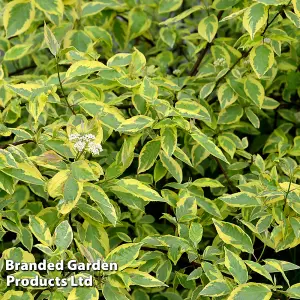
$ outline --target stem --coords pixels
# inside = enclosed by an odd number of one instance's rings
[[[205,48],[199,53],[197,60],[193,66],[190,73],[190,76],[195,76],[197,73],[199,67],[206,54],[210,48],[212,44],[212,41],[211,43],[207,43]],[[219,21],[223,13],[223,11],[220,11],[217,16],[217,17]]]
[[[217,157],[213,157],[216,161],[218,165],[226,179],[228,183],[229,187],[233,194],[236,190],[236,189],[232,182],[231,181],[227,173],[221,164],[220,160]]]
[[[0,149],[4,149],[12,145],[15,146],[24,144],[31,143],[31,142],[35,143],[35,141],[33,140],[28,139],[26,140],[20,141],[8,144],[2,145],[1,144]]]
[[[256,261],[258,263],[261,259],[264,253],[266,246],[266,244],[264,244],[262,251],[259,257]]]
[[[58,77],[59,82],[62,94],[63,94],[65,101],[68,107],[71,111],[73,115],[76,115],[75,111],[73,109],[69,103],[67,99],[66,95],[63,88],[61,79],[59,69],[58,59],[56,56],[56,66]]]

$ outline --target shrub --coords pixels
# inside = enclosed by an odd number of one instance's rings
[[[2,2],[0,90],[1,124],[0,162],[1,230],[1,280],[0,291],[4,299],[104,299],[108,300],[253,299],[300,299],[299,253],[300,233],[300,159],[299,69],[300,44],[299,40],[300,0],[260,0],[256,1],[220,0],[199,2],[194,0],[111,0],[99,1],[63,0],[47,1],[14,0]],[[118,271],[91,272],[87,270],[10,271],[5,268],[7,260],[22,263],[71,261],[90,263],[100,259],[118,264]],[[18,279],[41,277],[66,279],[72,276],[87,278],[91,273],[94,280],[93,287],[43,287],[7,285],[6,276],[11,275]]]

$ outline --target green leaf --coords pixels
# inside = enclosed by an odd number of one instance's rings
[[[246,109],[245,107],[245,112],[248,119],[255,128],[259,128],[260,126],[260,120],[256,114],[248,107]]]
[[[244,252],[253,253],[254,251],[251,239],[250,238],[240,227],[234,224],[228,223],[229,222],[217,221],[216,219],[212,219],[213,221],[219,236],[223,241],[224,243],[229,244],[240,250]]]
[[[240,285],[234,289],[231,293],[228,298],[228,300],[249,299],[258,299],[267,300],[271,299],[272,295],[272,293],[268,286],[262,284],[256,283],[250,282],[252,283],[248,283]]]
[[[186,222],[192,220],[190,219],[194,219],[197,213],[197,206],[195,197],[189,194],[190,193],[186,193],[180,197],[179,201],[176,204],[176,217],[178,222]]]
[[[256,4],[253,4],[245,11],[243,19],[243,25],[250,35],[250,36],[253,41],[256,32],[260,29],[267,23],[268,15],[268,7],[263,4],[259,3],[254,3]]]
[[[273,66],[274,62],[274,54],[272,48],[268,45],[264,44],[257,46],[253,47],[250,53],[250,63],[258,78],[260,78]]]
[[[3,15],[3,24],[6,31],[7,39],[14,36],[19,35],[28,30],[35,16],[34,2],[25,0],[14,0],[5,5],[5,9]]]
[[[217,32],[218,28],[218,19],[215,14],[210,14],[212,15],[206,17],[201,20],[198,26],[198,32],[201,37],[207,41],[211,43],[215,36]]]
[[[54,243],[58,249],[63,250],[67,250],[71,243],[73,239],[73,232],[71,227],[69,223],[66,220],[62,222],[56,227],[53,238],[54,238]]]
[[[123,291],[118,288],[113,286],[107,281],[106,281],[103,286],[103,287],[102,291],[105,299],[108,300],[129,300],[128,296],[127,298]]]
[[[298,16],[292,12],[287,10],[284,10],[285,14],[292,23],[298,28],[300,28],[300,16]]]
[[[221,148],[230,155],[231,158],[233,158],[236,151],[236,145],[233,140],[229,137],[224,135],[219,135],[218,137],[218,141]]]
[[[218,198],[227,204],[227,205],[235,207],[250,207],[261,206],[262,204],[258,197],[257,197],[254,195],[244,192],[238,192],[240,193],[230,194],[232,195],[222,196]]]
[[[234,278],[237,283],[239,284],[243,284],[247,282],[248,280],[248,275],[247,268],[245,264],[241,258],[236,254],[225,247],[225,265],[228,270]]]

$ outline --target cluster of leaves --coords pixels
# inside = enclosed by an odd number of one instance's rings
[[[93,1],[69,0],[5,0],[1,2],[0,133],[0,209],[1,269],[0,292],[2,299],[96,299],[116,300],[279,299],[300,299],[299,255],[300,233],[300,109],[300,31],[300,0],[208,0],[201,4],[195,0],[113,0]],[[21,262],[38,262],[45,258],[51,262],[74,259],[81,262],[92,262],[98,259],[119,263],[119,271],[94,273],[95,286],[90,288],[59,287],[55,288],[6,288],[5,258]],[[20,279],[34,276],[67,278],[72,274],[61,271],[33,272],[21,271],[13,274]],[[78,272],[75,276],[87,276],[87,272]]]

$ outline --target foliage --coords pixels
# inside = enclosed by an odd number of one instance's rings
[[[158,300],[203,299],[300,299],[299,253],[300,233],[300,136],[300,88],[300,4],[299,0],[220,0],[199,2],[194,0],[109,0],[97,1],[65,0],[15,0],[2,2],[0,89],[0,142],[1,276],[0,291],[4,299],[108,299]],[[119,271],[94,273],[95,286],[88,288],[17,288],[5,286],[4,259],[13,259],[20,262],[39,262],[44,258],[51,262],[74,259],[85,263],[101,259],[119,263]],[[66,278],[71,275],[60,271],[40,272],[39,276]],[[24,271],[15,275],[20,279],[35,275]],[[86,271],[76,275],[87,276]]]

